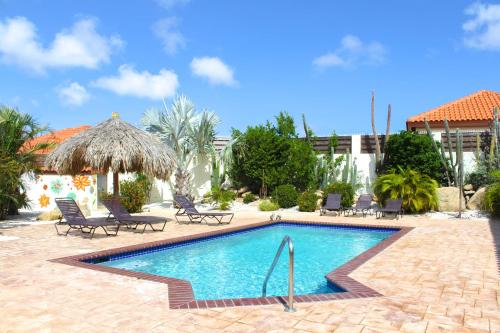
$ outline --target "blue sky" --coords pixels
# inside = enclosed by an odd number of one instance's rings
[[[385,131],[385,115],[388,103],[393,104],[392,130],[404,129],[407,117],[481,89],[500,91],[500,2],[446,1],[241,1],[163,0],[120,1],[0,0],[0,104],[18,107],[54,129],[98,123],[117,111],[124,120],[137,124],[145,109],[162,106],[162,96],[169,103],[176,94],[187,94],[199,109],[207,108],[216,112],[221,119],[217,134],[228,135],[232,126],[240,129],[270,120],[281,110],[287,110],[299,123],[302,112],[317,135],[366,133],[370,132],[370,93],[376,91],[377,126],[380,132]]]

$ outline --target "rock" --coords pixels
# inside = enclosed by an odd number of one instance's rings
[[[50,211],[44,212],[37,216],[37,220],[44,221],[51,221],[60,219],[61,215],[61,213],[59,209],[56,208]]]
[[[475,192],[476,191],[470,190],[465,190],[464,193],[466,195],[473,195]]]
[[[437,189],[438,203],[438,210],[442,212],[459,211],[459,201],[460,189],[456,187],[442,187]],[[465,200],[462,195],[462,207],[465,208]]]
[[[253,193],[250,191],[248,191],[241,194],[241,196],[243,199],[246,195],[251,194]]]
[[[246,186],[243,187],[239,189],[238,188],[237,194],[240,196],[244,196],[242,195],[246,193],[249,192],[249,188]]]
[[[467,208],[473,210],[482,210],[484,207],[484,201],[486,189],[486,187],[483,187],[478,190],[469,200],[467,204]]]
[[[471,184],[468,184],[464,185],[463,189],[466,191],[470,191],[473,190],[473,185]]]

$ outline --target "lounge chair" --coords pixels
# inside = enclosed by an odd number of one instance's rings
[[[167,218],[162,217],[158,216],[134,216],[129,213],[126,208],[122,205],[118,199],[112,198],[103,200],[103,205],[107,208],[109,212],[108,219],[114,218],[120,225],[124,225],[128,228],[136,229],[140,225],[144,225],[142,232],[144,233],[148,225],[154,231],[163,231],[167,222]],[[163,223],[162,227],[158,229],[153,228],[153,224],[160,224]]]
[[[207,222],[206,219],[214,219],[220,224],[229,224],[234,216],[234,213],[208,212],[199,212],[195,207],[194,203],[186,197],[182,195],[175,195],[174,200],[179,206],[179,208],[175,215],[177,222],[180,223],[178,216],[187,216],[191,224],[193,222],[200,223],[204,221]],[[222,221],[226,217],[230,217],[228,221]]]
[[[362,194],[358,199],[355,206],[348,209],[344,211],[345,216],[348,216],[351,211],[353,215],[357,215],[358,212],[361,212],[363,217],[367,217],[366,216],[371,209],[372,196],[369,194]]]
[[[54,224],[58,235],[63,235],[67,236],[70,230],[75,229],[80,231],[85,234],[90,234],[90,238],[92,239],[97,228],[102,228],[107,236],[116,236],[118,233],[120,225],[115,221],[110,220],[106,218],[85,218],[85,217],[76,203],[73,199],[65,198],[56,198],[55,202],[62,214],[61,218]],[[60,233],[57,225],[64,225],[69,227],[65,233]],[[109,226],[117,229],[114,233],[108,231]],[[64,217],[65,222],[61,222]]]
[[[379,208],[376,212],[376,218],[385,217],[386,214],[395,214],[396,219],[398,219],[398,216],[402,217],[403,213],[402,206],[402,199],[388,199],[385,206],[383,208]]]
[[[339,214],[343,212],[343,208],[341,205],[341,194],[331,193],[327,195],[327,199],[325,205],[322,206],[320,210],[320,216],[325,215],[327,211],[335,211]]]

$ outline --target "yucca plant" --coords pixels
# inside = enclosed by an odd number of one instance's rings
[[[405,212],[410,213],[418,213],[436,209],[438,201],[436,191],[438,184],[435,180],[412,169],[403,169],[399,167],[398,169],[386,174],[379,176],[374,183],[374,192],[381,204],[384,205],[387,199],[396,199],[400,198],[403,200],[402,207]]]

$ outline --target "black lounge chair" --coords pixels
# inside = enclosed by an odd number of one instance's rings
[[[402,199],[388,199],[385,206],[383,208],[379,208],[376,212],[376,218],[385,217],[387,213],[388,214],[395,214],[397,220],[399,215],[402,219],[403,212],[402,207]]]
[[[327,195],[327,199],[325,205],[322,206],[320,210],[320,216],[325,215],[327,211],[335,211],[339,214],[343,212],[343,208],[341,205],[341,194],[331,193]]]
[[[92,239],[97,228],[102,228],[107,236],[116,236],[118,233],[120,225],[115,221],[110,220],[106,218],[88,218],[87,220],[74,200],[69,198],[56,198],[55,202],[62,214],[61,218],[54,224],[58,235],[63,235],[67,236],[70,230],[75,229],[80,231],[85,234],[90,234],[90,238]],[[57,225],[64,225],[69,227],[65,233],[60,233]],[[117,229],[114,233],[108,231],[107,227],[113,227]],[[65,222],[61,222],[64,217]]]
[[[190,222],[200,223],[204,221],[208,223],[206,220],[207,218],[211,219],[215,219],[219,224],[229,224],[234,216],[234,213],[208,212],[199,212],[195,207],[194,203],[186,197],[182,195],[174,195],[174,201],[178,204],[179,208],[175,215],[175,218],[179,224],[180,223],[179,216],[187,216]],[[228,221],[223,221],[224,217],[230,217]]]
[[[345,216],[348,216],[351,211],[353,215],[357,215],[358,212],[361,212],[363,217],[367,217],[365,216],[371,211],[371,207],[372,197],[370,194],[362,194],[358,199],[355,206],[348,209],[344,212]]]
[[[158,216],[134,216],[130,214],[124,206],[120,203],[119,199],[112,198],[103,200],[103,205],[107,208],[109,212],[108,219],[111,219],[111,215],[120,225],[124,225],[128,228],[137,229],[139,225],[144,225],[142,232],[143,234],[148,224],[153,231],[163,231],[167,222],[167,218],[162,217]],[[160,224],[163,223],[162,227],[158,229],[153,228],[153,224]]]

